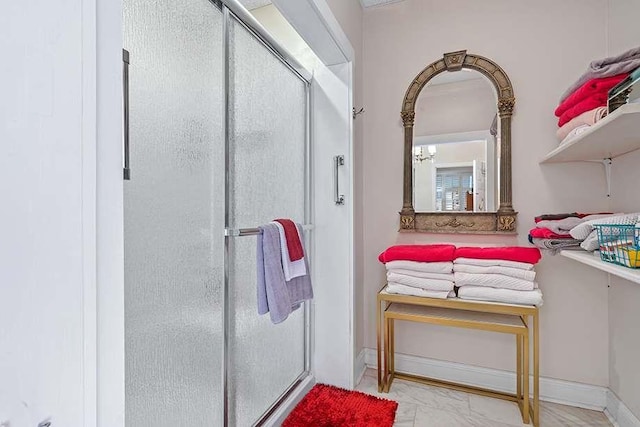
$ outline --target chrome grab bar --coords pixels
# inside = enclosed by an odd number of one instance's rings
[[[339,185],[339,167],[344,165],[344,155],[338,155],[334,157],[334,200],[336,205],[344,205],[345,201],[344,195],[340,194]]]
[[[123,145],[124,143],[123,152],[124,159],[123,172],[123,180],[130,180],[130,174],[129,141],[129,63],[129,52],[122,48],[123,60],[123,109],[124,113],[123,124]]]

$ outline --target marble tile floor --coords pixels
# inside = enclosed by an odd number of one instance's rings
[[[402,380],[394,380],[389,393],[378,393],[376,371],[368,368],[356,389],[369,394],[394,400],[399,403],[394,427],[519,427],[528,425],[522,423],[521,415],[515,403],[442,388],[429,386]],[[600,412],[545,402],[541,402],[541,427],[608,427],[612,426],[606,416]]]

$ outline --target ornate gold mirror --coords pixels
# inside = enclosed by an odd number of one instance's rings
[[[421,231],[425,232],[487,234],[492,233],[515,233],[517,214],[512,207],[511,172],[511,118],[515,102],[512,85],[505,72],[489,59],[462,51],[443,54],[443,58],[427,66],[411,83],[404,98],[401,115],[404,126],[404,165],[403,206],[400,215],[400,231]]]

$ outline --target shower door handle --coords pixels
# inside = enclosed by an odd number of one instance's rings
[[[123,180],[130,180],[130,168],[129,161],[130,163],[129,152],[129,112],[129,52],[125,49],[122,50],[123,58],[123,111],[124,115],[123,120],[123,156],[124,160],[123,171]]]
[[[334,157],[334,200],[336,205],[344,205],[345,201],[344,195],[340,194],[339,183],[339,167],[344,165],[344,155],[338,155]]]

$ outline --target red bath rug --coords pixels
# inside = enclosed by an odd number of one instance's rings
[[[286,419],[282,426],[287,427],[392,427],[395,419],[395,415],[398,403],[394,401],[383,399],[356,391],[350,391],[332,386],[317,383],[309,392]]]

